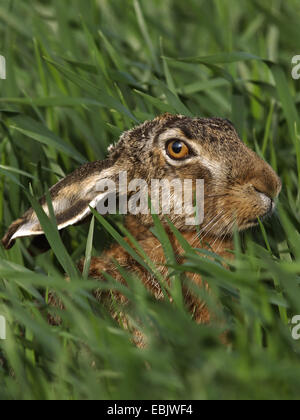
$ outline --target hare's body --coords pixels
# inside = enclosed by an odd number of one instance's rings
[[[137,263],[123,248],[118,245],[114,245],[100,257],[92,258],[90,269],[90,276],[104,281],[103,272],[107,273],[121,283],[125,282],[124,281],[114,261],[116,261],[123,268],[135,274],[140,279],[151,294],[158,300],[163,299],[164,295],[160,285],[156,278],[149,273],[145,268]],[[168,279],[168,269],[166,266],[165,254],[162,246],[158,239],[151,234],[147,234],[144,238],[139,240],[139,245],[156,265],[166,282],[166,286],[170,286]],[[188,288],[183,288],[183,292],[185,303],[197,323],[209,323],[211,316],[204,302],[199,301]],[[229,260],[233,257],[229,250],[233,248],[231,239],[224,241],[207,238],[209,242],[212,241],[213,247],[206,246],[210,251],[215,252]],[[169,232],[169,238],[173,248],[174,254],[177,256],[178,262],[183,262],[182,256],[184,253],[179,243],[173,235]],[[182,236],[191,246],[199,248],[203,247],[199,240],[198,236],[193,232],[184,232]],[[188,273],[188,276],[192,282],[201,287],[208,287],[199,275]],[[115,300],[122,304],[126,303],[126,298],[118,292],[114,292]],[[100,289],[95,291],[95,295],[98,301],[103,301],[102,291]],[[79,267],[83,271],[84,260]]]
[[[200,228],[187,223],[187,209],[180,214],[175,211],[174,201],[170,209],[169,219],[193,247],[200,247],[207,242],[215,253],[228,257],[232,255],[226,251],[232,248],[232,235],[236,226],[241,231],[257,224],[257,217],[263,218],[274,211],[274,200],[281,190],[281,182],[270,166],[243,144],[230,121],[219,119],[201,119],[165,114],[124,134],[116,145],[110,148],[108,160],[101,162],[96,162],[80,168],[51,189],[50,193],[59,229],[83,220],[90,215],[90,209],[107,199],[107,194],[98,190],[97,184],[106,178],[118,185],[120,172],[125,171],[129,180],[143,179],[149,187],[153,179],[160,180],[204,180],[204,220]],[[159,300],[163,295],[156,281],[119,246],[115,245],[101,257],[92,259],[90,277],[101,278],[104,270],[122,282],[121,276],[112,261],[114,258],[123,267],[138,274],[145,285]],[[151,259],[157,263],[167,281],[167,271],[162,246],[150,231],[153,221],[151,214],[138,214],[127,218],[127,224],[131,232]],[[10,248],[18,237],[42,234],[42,229],[33,210],[29,210],[22,218],[13,223],[3,241],[5,247]],[[185,290],[186,301],[198,322],[208,322],[210,317],[204,304],[195,300],[190,292]],[[170,236],[175,254],[179,259],[183,252],[174,237]],[[197,276],[192,276],[192,280],[202,286],[202,280]],[[41,203],[45,211],[49,212],[44,198]],[[164,214],[158,214],[163,222]],[[193,184],[192,193],[196,192]]]

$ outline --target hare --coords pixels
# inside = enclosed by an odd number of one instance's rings
[[[58,183],[50,191],[59,230],[75,224],[87,218],[91,213],[90,209],[107,199],[107,194],[96,188],[97,183],[105,179],[113,181],[118,185],[120,172],[126,171],[129,180],[142,179],[150,186],[151,180],[204,179],[204,219],[200,228],[186,223],[186,213],[176,214],[173,206],[168,217],[175,226],[192,246],[199,248],[207,247],[221,256],[232,258],[233,243],[232,238],[235,227],[242,231],[256,225],[259,218],[271,215],[275,208],[274,199],[279,195],[281,188],[281,181],[271,167],[260,158],[241,141],[231,121],[218,118],[191,118],[179,115],[164,114],[123,134],[117,144],[110,147],[107,160],[86,164]],[[112,259],[116,260],[121,266],[137,274],[144,284],[157,299],[163,299],[163,293],[158,282],[119,245],[115,245],[100,257],[91,259],[90,277],[103,279],[103,272],[107,272],[121,282],[122,278]],[[164,252],[160,243],[150,231],[153,221],[151,214],[127,215],[126,222],[128,230],[133,234],[149,257],[158,264],[163,275],[168,283]],[[32,209],[12,224],[2,241],[6,249],[11,248],[17,238],[34,235],[41,235],[43,232],[35,213]],[[188,290],[184,290],[186,303],[197,323],[208,323],[212,317],[204,302],[199,302]],[[182,251],[175,237],[168,231],[176,256],[180,257]],[[201,286],[205,286],[198,275],[191,275],[192,281]],[[49,211],[44,197],[40,202],[46,212]],[[124,296],[117,295],[118,300],[126,304]],[[97,298],[101,299],[101,293],[96,291]],[[163,222],[164,214],[158,214]],[[82,271],[83,261],[79,267]]]

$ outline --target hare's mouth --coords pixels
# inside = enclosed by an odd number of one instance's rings
[[[267,218],[272,216],[274,212],[275,211],[276,205],[274,201],[275,200],[270,199],[270,202],[268,210],[261,216],[260,217],[261,220],[265,220]]]
[[[268,210],[263,213],[262,215],[258,215],[255,219],[249,219],[247,224],[252,226],[256,226],[259,225],[259,220],[262,221],[263,221],[272,216],[275,210],[276,206],[275,202],[272,200],[270,200],[270,204]]]

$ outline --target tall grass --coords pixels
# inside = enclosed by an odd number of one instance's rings
[[[265,225],[236,239],[236,258],[228,270],[217,260],[207,259],[185,244],[186,263],[178,266],[169,254],[170,274],[177,284],[187,271],[202,274],[214,291],[215,300],[205,296],[212,308],[221,311],[224,322],[222,329],[231,333],[230,347],[219,342],[220,327],[196,325],[180,304],[153,301],[137,279],[123,272],[130,288],[122,291],[130,298],[132,320],[139,319],[149,342],[146,350],[139,350],[131,342],[130,333],[119,327],[102,307],[93,300],[91,290],[100,284],[78,274],[75,263],[84,256],[99,255],[114,239],[124,245],[121,234],[124,230],[118,219],[107,221],[98,217],[90,225],[67,229],[61,241],[51,221],[40,215],[52,249],[45,254],[34,257],[28,253],[29,239],[21,240],[9,253],[0,248],[0,315],[6,316],[8,337],[0,343],[0,399],[298,399],[300,384],[300,344],[292,339],[289,320],[300,313],[300,283],[299,186],[300,177],[299,118],[300,84],[291,78],[291,58],[300,53],[299,1],[293,0],[252,1],[190,0],[86,0],[32,0],[28,2],[2,0],[0,7],[0,52],[7,60],[7,80],[0,80],[0,233],[25,210],[55,182],[84,162],[105,158],[107,148],[124,130],[166,111],[189,115],[226,117],[233,121],[244,141],[259,154],[269,161],[282,178],[283,184],[277,215]],[[47,299],[49,290],[55,290],[67,306],[69,311],[51,310],[64,320],[60,327],[50,327],[47,322]],[[144,256],[142,263],[155,273],[155,263]],[[162,242],[166,239],[160,224],[156,221],[156,233]],[[102,288],[121,288],[111,278]],[[71,274],[72,282],[65,283],[64,272]]]

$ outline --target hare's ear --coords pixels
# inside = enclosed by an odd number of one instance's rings
[[[60,230],[68,226],[76,224],[89,216],[91,212],[90,207],[95,208],[101,201],[106,199],[108,192],[99,192],[97,187],[102,180],[108,179],[117,181],[117,172],[111,161],[107,160],[87,164],[81,167],[51,188],[50,193],[54,211],[57,221],[58,229]],[[36,235],[40,235],[44,233],[34,210],[30,209],[19,219],[14,222],[9,228],[7,233],[1,241],[6,249],[10,249],[14,244],[17,238]],[[40,204],[49,216],[49,212],[45,197],[40,200]]]

